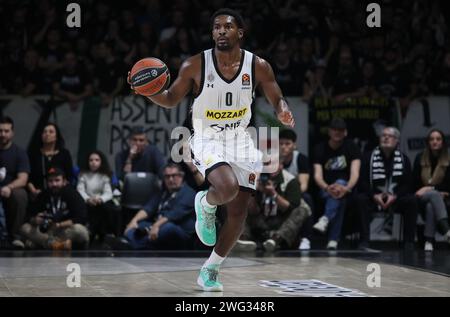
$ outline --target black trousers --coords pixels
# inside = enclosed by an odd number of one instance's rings
[[[88,216],[89,230],[92,236],[98,234],[102,236],[106,234],[113,234],[117,237],[122,234],[121,229],[121,208],[115,205],[111,200],[105,203],[98,206],[87,206]]]
[[[398,198],[391,207],[394,213],[401,213],[404,218],[404,225],[403,230],[405,242],[414,242],[415,238],[416,226],[418,210],[418,202],[414,195],[410,194]],[[358,212],[360,223],[360,238],[361,242],[370,242],[370,223],[372,219],[372,213],[376,211],[377,206],[372,197],[364,193],[359,193],[356,197],[356,201],[355,201]]]

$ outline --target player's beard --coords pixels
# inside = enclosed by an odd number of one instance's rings
[[[217,49],[220,51],[227,51],[231,50],[231,47],[228,43],[226,44],[217,45]]]
[[[220,42],[222,43],[217,42],[216,45],[217,49],[221,51],[227,51],[231,50],[232,46],[229,41],[224,41],[226,42]]]

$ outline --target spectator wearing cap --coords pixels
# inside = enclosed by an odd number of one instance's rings
[[[357,146],[351,141],[346,139],[347,133],[347,129],[345,121],[340,118],[334,118],[330,123],[328,132],[329,136],[329,140],[316,146],[313,159],[314,169],[314,179],[317,185],[320,189],[320,196],[323,200],[324,204],[324,214],[312,228],[324,234],[329,226],[328,235],[328,249],[336,249],[340,237],[347,197],[357,183],[359,177],[359,173],[361,162],[361,153]]]
[[[280,132],[279,138],[280,152],[280,158],[284,169],[296,177],[300,185],[302,198],[301,203],[306,204],[312,209],[312,198],[308,192],[311,170],[308,157],[297,150],[297,135],[292,129],[285,129]],[[306,250],[310,249],[310,240],[312,233],[312,217],[308,217],[303,225],[301,234],[302,236],[301,243],[299,249]]]
[[[162,178],[164,165],[165,165],[165,160],[162,154],[159,150],[156,145],[150,144],[143,128],[141,127],[136,127],[131,132],[129,139],[129,148],[117,154],[115,162],[116,172],[117,177],[121,180],[123,180],[126,173],[135,172],[141,172],[152,173]]]
[[[41,192],[31,207],[31,217],[29,222],[24,224],[21,228],[21,233],[25,241],[26,246],[30,248],[59,249],[69,250],[73,248],[76,249],[86,249],[89,243],[89,233],[85,226],[86,218],[86,206],[82,197],[73,187],[69,185],[62,169],[56,167],[50,169],[47,173],[47,189]]]
[[[9,237],[12,242],[14,247],[19,248],[25,247],[19,238],[19,230],[25,219],[28,198],[25,189],[30,171],[30,166],[28,157],[25,151],[13,143],[14,131],[14,121],[9,117],[2,117],[0,120],[0,169],[2,173],[0,184],[0,198],[5,208],[5,212],[6,224]]]

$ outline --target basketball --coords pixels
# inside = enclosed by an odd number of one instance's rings
[[[160,93],[167,88],[170,82],[170,73],[168,68],[165,63],[160,60],[156,58],[145,58],[138,61],[133,67],[129,75],[129,82],[132,88],[139,94],[146,96],[152,96],[156,95]]]

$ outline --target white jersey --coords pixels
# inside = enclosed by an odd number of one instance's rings
[[[192,107],[192,121],[194,133],[212,136],[229,132],[236,132],[247,127],[251,118],[251,105],[254,99],[255,79],[255,55],[243,49],[239,69],[234,77],[230,81],[223,77],[219,70],[216,58],[214,53],[214,49],[210,49],[202,52],[202,74],[199,94],[194,100]]]

